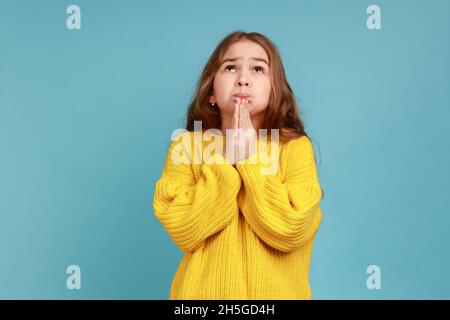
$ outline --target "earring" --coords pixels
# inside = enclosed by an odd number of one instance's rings
[[[214,107],[215,105],[215,103],[212,103],[211,106]]]

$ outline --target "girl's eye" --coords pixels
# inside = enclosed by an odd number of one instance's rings
[[[259,66],[258,66],[254,68],[262,71],[263,74],[265,72],[264,68]]]
[[[228,66],[227,67],[226,65],[225,70],[229,70],[229,68],[235,68],[235,66],[231,65]]]

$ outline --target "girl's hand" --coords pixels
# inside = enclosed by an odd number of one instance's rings
[[[230,163],[235,164],[244,160],[254,154],[257,140],[257,136],[256,129],[253,127],[248,109],[247,100],[245,99],[236,98],[235,109],[232,122],[232,139],[226,141],[226,150],[231,148],[234,152],[232,159],[227,158]]]

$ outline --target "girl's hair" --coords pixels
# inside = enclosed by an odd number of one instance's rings
[[[196,91],[189,105],[187,115],[186,130],[190,131],[194,131],[194,121],[202,121],[202,129],[206,130],[212,128],[221,129],[221,121],[220,112],[217,104],[213,107],[209,102],[210,97],[213,93],[213,86],[214,78],[219,68],[224,55],[228,48],[237,41],[244,40],[250,40],[260,45],[267,53],[269,60],[269,70],[272,86],[268,105],[264,112],[261,124],[261,129],[267,129],[267,136],[270,137],[270,129],[279,129],[279,140],[283,143],[304,135],[309,138],[304,129],[303,123],[299,115],[297,103],[291,88],[287,80],[278,49],[272,41],[260,33],[254,32],[235,31],[226,36],[218,45],[210,57],[203,70],[197,83]]]

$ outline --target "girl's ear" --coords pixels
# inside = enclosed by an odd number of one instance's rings
[[[212,103],[216,103],[214,95],[213,95],[211,96],[210,97],[209,101],[212,105]]]

